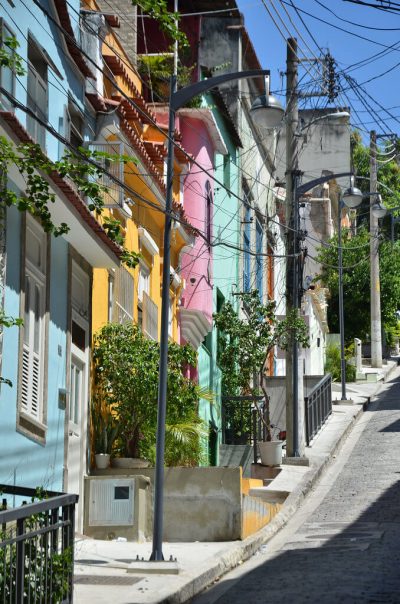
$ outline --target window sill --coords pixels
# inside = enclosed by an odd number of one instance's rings
[[[35,419],[28,414],[22,411],[20,411],[17,418],[17,427],[21,433],[39,443],[44,445],[46,442],[47,425]]]

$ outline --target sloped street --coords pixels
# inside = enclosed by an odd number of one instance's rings
[[[377,398],[359,420],[334,463],[288,525],[250,561],[228,575],[206,594],[194,600],[198,604],[232,604],[246,602],[259,603],[289,601],[299,604],[310,603],[400,602],[400,511],[399,507],[400,485],[400,379],[398,369],[393,379],[386,384]]]

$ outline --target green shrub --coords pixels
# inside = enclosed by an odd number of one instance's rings
[[[327,346],[326,351],[325,373],[331,373],[333,381],[341,381],[341,356],[340,347],[332,343]],[[353,356],[351,345],[345,351],[346,365],[345,363],[346,375],[346,382],[354,382],[356,378],[356,369],[354,365],[349,363],[349,358]]]

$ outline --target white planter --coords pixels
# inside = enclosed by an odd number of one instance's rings
[[[282,461],[282,449],[283,441],[279,441],[259,442],[258,444],[261,460],[261,464],[267,466],[274,466],[281,465]]]
[[[116,468],[129,469],[136,469],[145,468],[149,467],[150,463],[149,461],[141,458],[113,458],[111,463],[112,467]]]
[[[110,465],[110,455],[101,453],[99,454],[95,454],[95,458],[96,464],[97,469],[105,469],[109,467]]]

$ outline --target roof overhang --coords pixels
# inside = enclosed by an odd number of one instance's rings
[[[228,151],[223,139],[222,135],[210,108],[183,108],[178,110],[178,116],[180,116],[199,120],[204,124],[207,129],[216,151],[223,155],[227,155]]]
[[[67,223],[70,231],[62,237],[71,244],[94,268],[116,268],[119,264],[120,247],[110,240],[105,231],[90,212],[87,206],[70,184],[55,172],[47,178],[55,195],[55,202],[48,205],[52,220],[57,225],[63,222]],[[14,114],[7,112],[0,112],[0,134],[10,139],[16,144],[20,142],[32,142],[29,136]],[[15,167],[9,171],[8,177],[18,189],[23,191],[26,185],[25,180]]]
[[[201,310],[180,308],[179,311],[180,315],[181,333],[182,337],[196,349],[200,346],[205,336],[212,330],[212,325]]]

